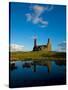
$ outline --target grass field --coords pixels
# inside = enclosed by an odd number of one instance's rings
[[[29,52],[10,52],[10,60],[14,60],[12,61],[19,60],[38,60],[42,59],[45,60],[43,59],[56,60],[65,60],[66,58],[66,53],[64,52],[51,52],[37,51],[31,51]]]

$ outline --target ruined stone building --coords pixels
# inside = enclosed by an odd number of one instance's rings
[[[33,51],[51,51],[52,49],[52,47],[50,39],[48,39],[48,41],[46,45],[37,45],[37,40],[38,39],[34,38],[34,44]]]

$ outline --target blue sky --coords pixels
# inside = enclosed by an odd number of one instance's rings
[[[33,37],[36,36],[37,38],[37,44],[46,44],[49,37],[51,40],[52,46],[52,50],[57,50],[59,44],[61,44],[66,41],[66,7],[62,5],[53,5],[39,4],[23,3],[19,3],[15,2],[17,3],[12,2],[11,4],[10,2],[10,44],[14,44],[21,45],[24,47],[24,50],[32,50],[33,46]]]

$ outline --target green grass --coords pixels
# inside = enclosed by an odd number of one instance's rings
[[[60,60],[65,60],[66,58],[66,53],[64,52],[52,52],[38,51],[32,51],[28,52],[10,52],[10,60],[34,60],[47,59],[54,60],[52,59],[57,60],[57,59]]]

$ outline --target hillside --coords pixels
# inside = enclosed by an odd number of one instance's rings
[[[51,52],[37,51],[33,51],[35,52],[31,51],[29,52],[10,52],[10,60],[15,60],[13,61],[18,60],[37,60],[42,59],[45,60],[43,59],[56,60],[65,60],[66,58],[66,53],[64,52]]]

